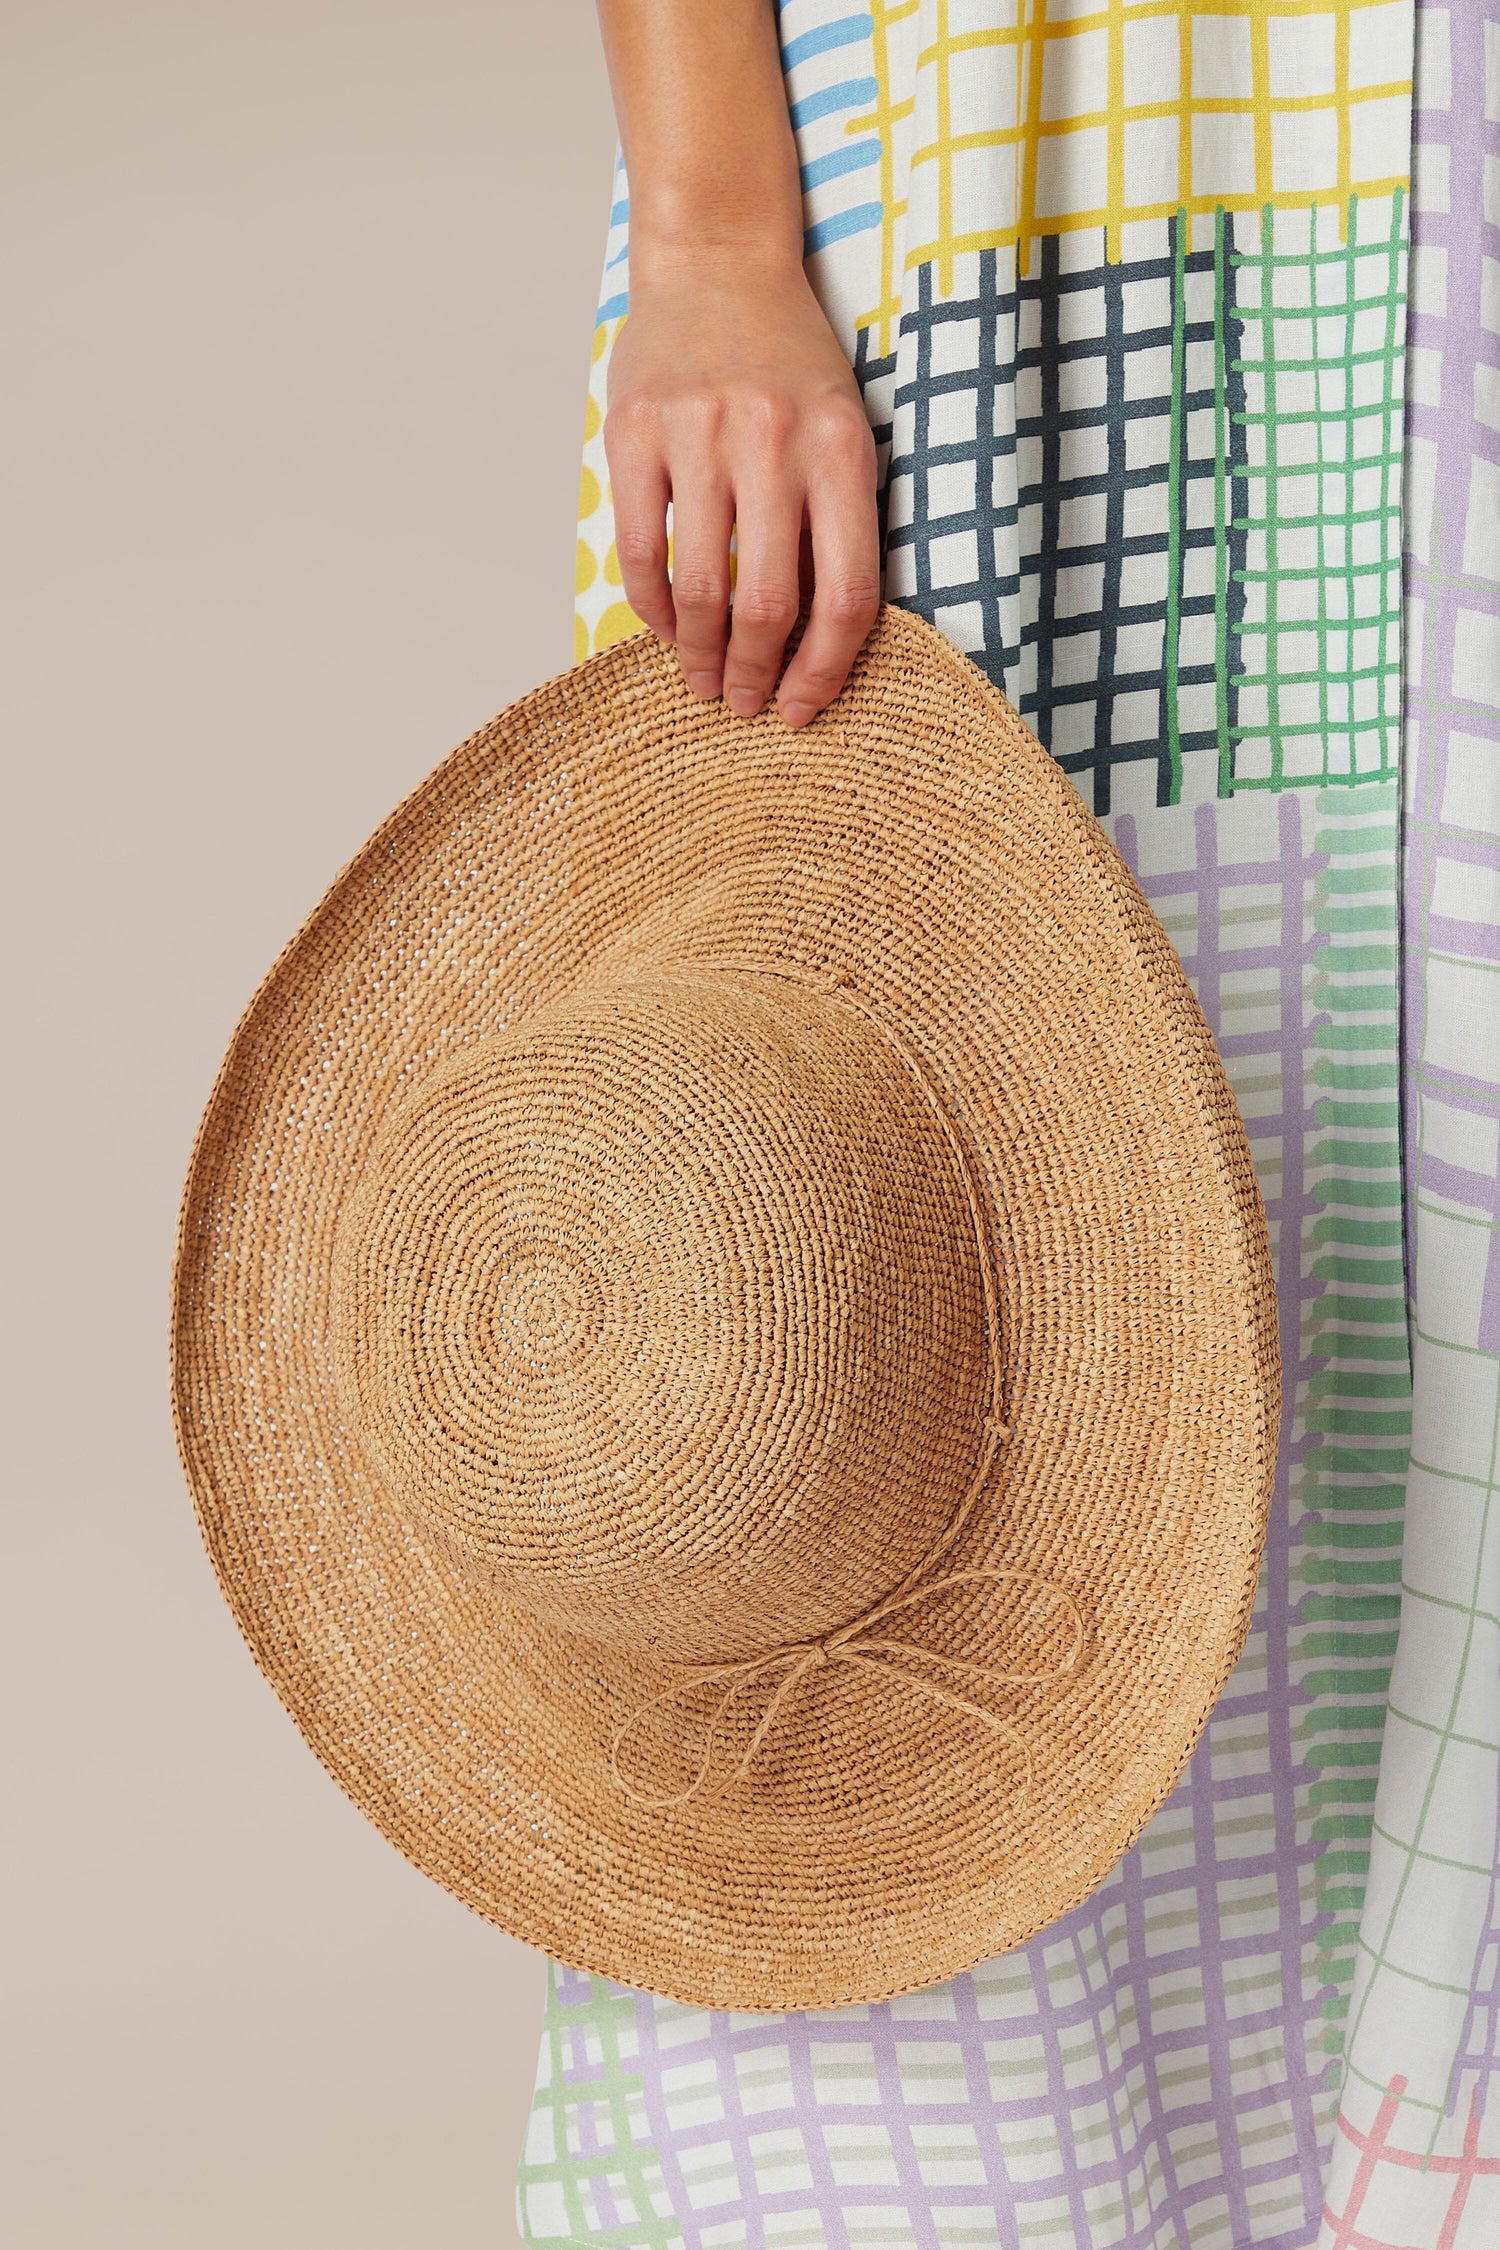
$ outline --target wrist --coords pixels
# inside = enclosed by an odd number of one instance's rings
[[[632,209],[629,257],[632,290],[691,288],[733,291],[779,289],[806,282],[802,262],[801,212],[793,225],[768,224],[764,217],[742,228],[729,223],[699,228],[689,237],[648,225],[640,227]]]

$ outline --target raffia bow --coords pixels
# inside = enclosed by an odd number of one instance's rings
[[[662,1810],[686,1804],[705,1792],[721,1724],[739,1692],[758,1678],[777,1669],[784,1671],[738,1763],[711,1794],[720,1795],[746,1775],[789,1696],[814,1671],[830,1663],[854,1663],[975,1720],[1014,1743],[1025,1763],[1024,1790],[1030,1792],[1033,1770],[1030,1748],[1021,1732],[1005,1719],[939,1683],[903,1669],[901,1660],[914,1660],[994,1685],[1042,1685],[1066,1676],[1075,1667],[1084,1642],[1083,1616],[1072,1596],[1037,1574],[1016,1570],[982,1567],[952,1572],[885,1599],[859,1619],[827,1635],[730,1663],[685,1667],[673,1685],[640,1705],[613,1735],[610,1773],[624,1795],[649,1809]],[[1070,1648],[1060,1663],[1043,1671],[1006,1671],[946,1655],[903,1640],[872,1637],[872,1629],[891,1616],[941,1591],[976,1581],[1021,1582],[1041,1586],[1069,1610],[1073,1629]],[[620,1747],[649,1714],[699,1687],[719,1682],[728,1683],[708,1724],[701,1761],[689,1786],[672,1796],[654,1797],[634,1789],[620,1771]]]

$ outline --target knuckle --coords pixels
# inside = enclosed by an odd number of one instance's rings
[[[840,468],[862,468],[874,461],[874,440],[869,424],[857,408],[828,409],[816,418],[811,433],[815,449],[820,457]]]
[[[674,432],[701,446],[711,445],[722,428],[726,404],[719,393],[705,388],[693,387],[685,389],[673,396],[666,410],[666,417]]]
[[[645,524],[622,520],[617,517],[615,541],[616,551],[622,570],[626,572],[654,573],[665,566],[667,551],[664,531]]]
[[[728,592],[727,577],[723,574],[700,568],[678,568],[672,579],[673,598],[679,609],[699,614],[710,613],[722,615],[728,608]]]
[[[648,446],[656,441],[660,427],[660,413],[656,400],[644,392],[632,391],[609,403],[604,422],[603,433],[606,454],[612,461],[621,457],[622,453]]]
[[[799,418],[795,404],[782,393],[771,390],[754,390],[743,395],[739,403],[740,416],[759,449],[776,453],[789,449],[797,431]]]
[[[768,586],[751,586],[737,590],[734,605],[735,626],[757,634],[778,634],[784,637],[796,620],[799,606],[795,591],[789,588]]]
[[[849,630],[867,630],[874,621],[879,608],[879,588],[873,581],[857,579],[840,581],[825,590],[820,588],[824,617],[834,626]]]

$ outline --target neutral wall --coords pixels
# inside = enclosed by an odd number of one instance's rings
[[[249,1661],[202,1555],[172,1446],[165,1387],[165,1308],[175,1202],[197,1114],[242,1001],[330,876],[401,793],[477,722],[569,659],[573,520],[589,334],[609,186],[612,128],[591,13],[565,0],[11,0],[0,26],[7,253],[5,878],[8,1095],[0,1106],[13,1233],[6,1270],[6,1928],[13,1981],[5,2032],[3,2241],[33,2250],[496,2250],[513,2243],[512,2174],[534,2061],[542,1966],[405,1866],[323,1776]]]

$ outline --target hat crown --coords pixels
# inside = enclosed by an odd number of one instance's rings
[[[751,970],[686,964],[580,990],[499,1035],[461,1045],[393,1111],[339,1228],[332,1336],[341,1403],[391,1494],[451,1563],[556,1626],[688,1661],[728,1660],[830,1630],[880,1597],[929,1553],[972,1475],[990,1399],[991,1349],[973,1214],[949,1139],[901,1046],[849,999]]]

